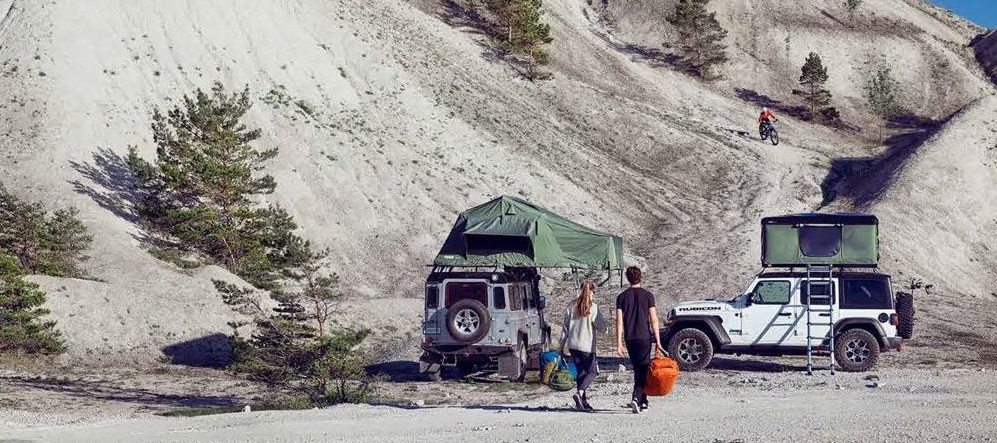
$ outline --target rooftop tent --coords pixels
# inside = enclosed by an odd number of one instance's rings
[[[762,228],[762,265],[768,267],[774,266],[785,267],[805,266],[811,264],[856,267],[875,267],[878,263],[878,220],[875,216],[867,214],[832,214],[811,213],[762,218]]]
[[[533,204],[514,197],[503,196],[461,212],[433,264],[437,266],[487,266],[598,269],[620,269],[622,262],[622,241],[620,237],[593,230]]]

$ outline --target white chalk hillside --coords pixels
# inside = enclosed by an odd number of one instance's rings
[[[104,283],[38,278],[50,292],[50,306],[69,342],[72,356],[153,359],[161,347],[226,331],[231,313],[211,287],[210,278],[233,277],[213,266],[187,273],[146,253],[131,209],[122,157],[131,144],[150,159],[153,153],[148,117],[154,106],[171,107],[182,94],[219,80],[232,89],[248,84],[257,98],[249,124],[263,129],[263,146],[281,148],[270,170],[280,184],[273,198],[296,216],[306,237],[335,251],[329,267],[340,273],[352,301],[349,321],[377,328],[393,325],[399,338],[419,327],[421,278],[458,211],[501,194],[518,195],[591,226],[623,235],[630,260],[644,265],[663,301],[730,294],[757,266],[758,220],[761,215],[817,209],[823,199],[821,187],[834,157],[869,157],[879,152],[852,135],[785,117],[780,128],[785,142],[776,147],[736,135],[730,129],[752,130],[758,104],[738,99],[733,90],[751,77],[770,86],[791,81],[773,74],[753,74],[749,55],[734,44],[727,80],[709,86],[620,49],[643,31],[619,21],[610,34],[585,0],[548,0],[546,17],[554,26],[552,81],[530,83],[493,57],[485,39],[470,26],[456,24],[439,2],[380,0],[50,1],[0,0],[0,42],[0,179],[19,194],[57,205],[74,204],[96,237],[89,267]],[[889,193],[881,207],[893,237],[884,241],[886,257],[902,249],[912,271],[946,285],[953,294],[974,294],[988,283],[957,284],[941,264],[964,265],[960,273],[983,275],[986,262],[939,257],[938,266],[918,258],[931,250],[903,249],[910,236],[933,231],[926,218],[905,217]],[[949,68],[897,67],[895,72],[920,79],[917,87],[954,109],[991,92],[974,60],[951,48],[945,55]],[[897,49],[920,54],[932,35],[953,43],[966,33],[962,27],[933,21],[918,8],[899,9],[901,16],[876,6],[864,14],[902,21],[914,34],[893,33],[887,38]],[[985,211],[992,194],[966,195],[941,187],[937,198],[919,197],[932,213],[942,214],[950,198]],[[951,214],[950,234],[966,240],[979,233],[981,255],[997,244],[971,228],[986,215]],[[825,34],[802,34],[775,66],[800,64],[810,42],[835,34],[827,23]],[[958,120],[917,154],[934,156],[939,142],[948,150],[961,138]],[[820,2],[798,2],[791,14],[823,23]],[[899,175],[890,192],[918,192],[923,175]],[[740,19],[723,22],[735,36],[750,35],[757,23]],[[840,108],[859,114],[860,102],[844,93]],[[834,62],[860,72],[856,61],[843,57]],[[844,32],[857,42],[867,31],[863,28]],[[973,182],[983,191],[992,174]],[[939,77],[920,76],[926,68]],[[966,137],[980,136],[967,126]],[[737,13],[754,17],[752,8]]]

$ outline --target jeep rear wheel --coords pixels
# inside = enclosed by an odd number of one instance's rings
[[[681,330],[672,336],[668,345],[668,351],[677,362],[681,370],[686,371],[697,371],[706,368],[712,360],[714,352],[712,342],[708,336],[702,330],[695,328],[687,328]]]
[[[862,372],[871,369],[878,361],[880,350],[880,346],[878,341],[872,334],[865,330],[861,329],[850,329],[836,338],[835,347],[835,360],[842,370],[849,372]]]
[[[490,328],[490,318],[484,305],[475,300],[465,299],[456,302],[448,308],[447,319],[447,326],[448,330],[455,341],[466,344],[476,343],[486,335]]]

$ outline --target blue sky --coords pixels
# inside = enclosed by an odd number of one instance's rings
[[[993,0],[930,0],[935,3],[952,11],[957,14],[985,27],[992,29],[997,28],[997,1]]]

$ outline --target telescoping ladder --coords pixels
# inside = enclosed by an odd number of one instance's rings
[[[806,310],[807,330],[807,375],[813,375],[813,358],[816,352],[823,351],[825,339],[827,343],[826,351],[830,361],[828,367],[832,376],[835,374],[834,307],[833,267],[829,265],[812,265],[807,265],[805,285],[807,296],[803,306]],[[828,326],[828,335],[814,336],[814,329],[819,326]],[[813,344],[816,339],[818,344]]]

